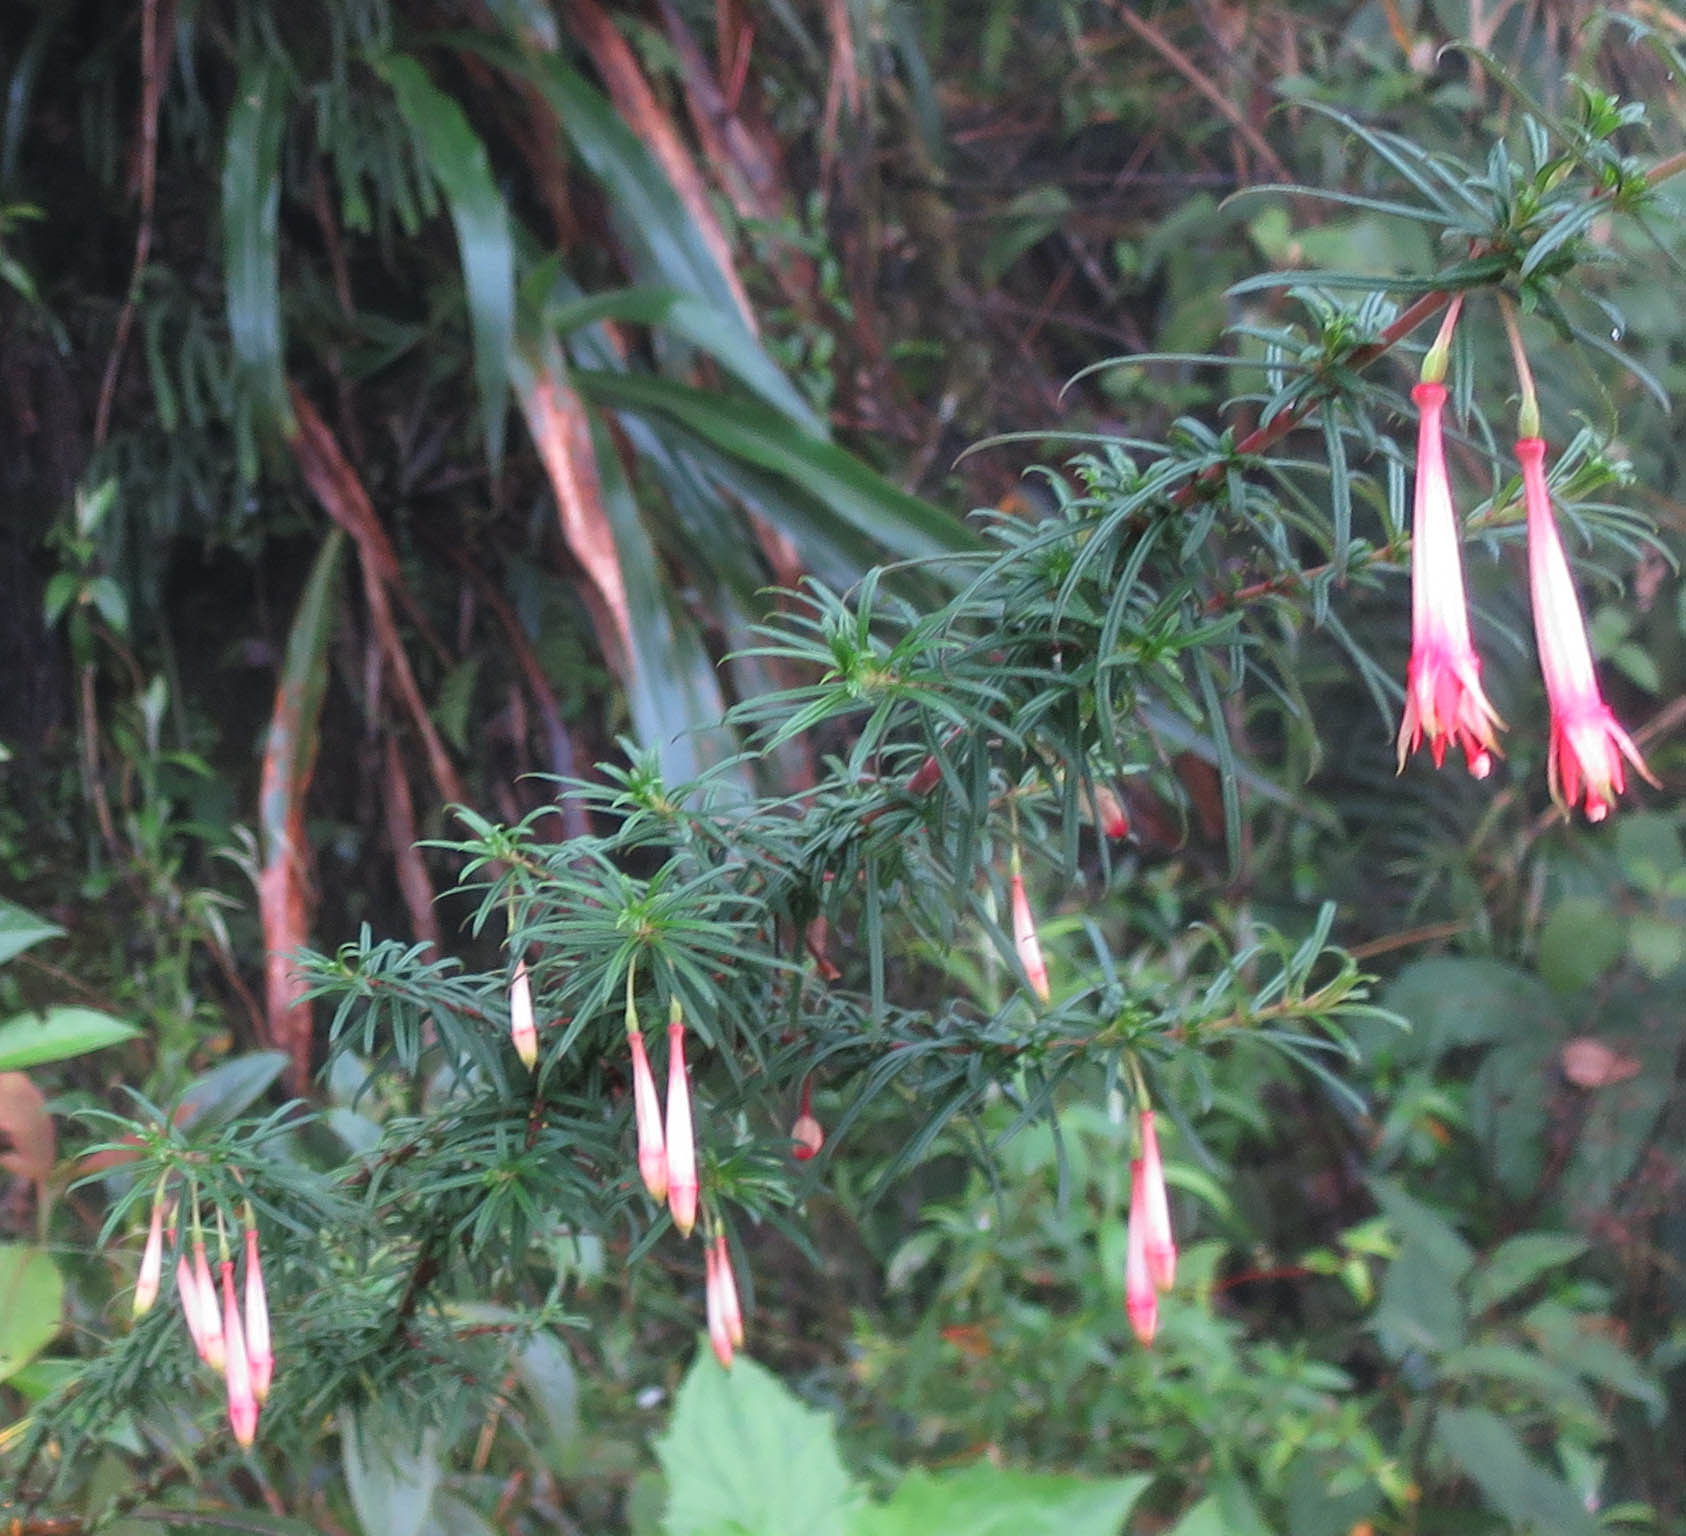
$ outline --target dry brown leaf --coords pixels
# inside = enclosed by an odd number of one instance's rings
[[[624,680],[629,677],[633,657],[629,604],[618,552],[603,499],[589,422],[584,404],[552,360],[533,365],[530,377],[523,377],[519,391],[523,413],[541,457],[557,503],[562,536],[587,577],[586,601],[599,632],[599,640],[611,669]]]
[[[56,1158],[56,1134],[43,1095],[30,1078],[22,1072],[0,1072],[0,1168],[38,1183],[45,1180]]]
[[[1637,1059],[1619,1052],[1595,1037],[1583,1036],[1567,1042],[1561,1052],[1561,1066],[1565,1077],[1574,1086],[1585,1089],[1603,1088],[1629,1080],[1639,1074],[1642,1066]]]

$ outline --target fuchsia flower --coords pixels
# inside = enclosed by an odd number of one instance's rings
[[[1415,386],[1411,396],[1419,408],[1418,466],[1413,505],[1412,581],[1412,649],[1407,673],[1406,700],[1398,741],[1398,767],[1427,738],[1436,768],[1442,765],[1448,739],[1462,748],[1471,775],[1485,779],[1498,748],[1494,729],[1504,725],[1483,692],[1469,628],[1458,527],[1452,503],[1442,441],[1442,419],[1447,390],[1441,383],[1425,381]]]
[[[810,1113],[804,1112],[797,1117],[790,1128],[790,1136],[793,1142],[792,1155],[796,1160],[805,1161],[812,1159],[823,1147],[825,1138],[821,1123]]]
[[[1051,994],[1047,970],[1042,954],[1034,918],[1032,914],[1015,853],[1014,866],[1010,875],[1010,900],[1014,941],[1018,957],[1034,992],[1043,1003],[1049,1001]]]
[[[630,1028],[627,1036],[632,1058],[635,1112],[638,1140],[638,1166],[645,1186],[653,1200],[664,1201],[668,1193],[668,1166],[659,1103],[641,1031]]]
[[[225,1332],[218,1310],[217,1292],[208,1263],[203,1235],[198,1235],[193,1242],[193,1262],[188,1283],[182,1284],[182,1271],[178,1268],[178,1284],[189,1329],[201,1358],[215,1370],[222,1373],[226,1364]]]
[[[666,1107],[666,1176],[668,1205],[675,1225],[683,1236],[689,1236],[696,1223],[699,1185],[698,1181],[689,1080],[684,1058],[684,1025],[680,1002],[673,998],[668,1029],[669,1053]]]
[[[138,1318],[146,1313],[154,1303],[160,1289],[163,1247],[163,1224],[165,1206],[161,1187],[154,1199],[147,1238],[133,1298],[133,1316]]]
[[[258,1250],[258,1235],[248,1212],[248,1224],[245,1230],[245,1308],[244,1331],[246,1357],[249,1363],[251,1387],[256,1400],[261,1403],[267,1400],[273,1376],[274,1361],[266,1294]]]
[[[1144,1158],[1134,1158],[1131,1164],[1131,1196],[1127,1227],[1125,1291],[1126,1309],[1133,1331],[1142,1345],[1150,1345],[1156,1332],[1158,1316],[1158,1293],[1148,1256],[1149,1217]]]
[[[235,1288],[233,1260],[225,1257],[220,1262],[223,1302],[222,1332],[226,1343],[225,1377],[229,1420],[238,1443],[243,1447],[250,1447],[254,1439],[259,1410]]]
[[[1153,1111],[1145,1108],[1140,1115],[1142,1180],[1144,1232],[1144,1256],[1153,1284],[1158,1291],[1168,1291],[1173,1287],[1177,1255]],[[1131,1213],[1132,1224],[1136,1221],[1137,1209],[1133,1203]]]
[[[1523,474],[1531,596],[1537,645],[1551,713],[1548,780],[1553,799],[1567,810],[1583,797],[1588,821],[1602,821],[1625,786],[1624,756],[1649,783],[1657,783],[1628,734],[1617,723],[1601,695],[1593,665],[1583,614],[1554,518],[1543,466],[1546,445],[1539,437],[1524,437],[1515,445]]]
[[[536,1066],[538,1051],[535,1015],[530,982],[525,960],[518,960],[510,985],[511,1040],[518,1055],[530,1072]]]
[[[721,1283],[721,1272],[723,1260],[729,1266],[729,1261],[713,1240],[705,1243],[705,1290],[707,1329],[712,1349],[723,1368],[730,1369],[734,1356],[734,1344],[724,1311]]]

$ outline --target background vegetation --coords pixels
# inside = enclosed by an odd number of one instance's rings
[[[1674,795],[1642,791],[1596,830],[1551,809],[1507,434],[1514,395],[1491,289],[1521,299],[1609,696],[1668,786],[1682,771],[1681,459],[1668,402],[1686,371],[1678,183],[1637,180],[1682,151],[1681,24],[1670,8],[1541,3],[979,4],[25,0],[0,14],[0,476],[0,846],[11,900],[0,912],[0,1511],[23,1530],[964,1532],[1417,1532],[1681,1529],[1686,1147],[1677,1002],[1686,956],[1686,850]],[[1454,363],[1455,457],[1487,684],[1511,729],[1493,782],[1392,762],[1407,630],[1408,387],[1447,289],[1471,291]],[[132,1327],[127,1304],[152,1193],[163,1171],[192,1177],[209,1212],[257,1204],[276,1316],[278,1383],[253,1452],[238,1452],[169,1297]],[[706,1178],[747,1291],[751,1353],[726,1376],[697,1342],[702,1262],[636,1187],[620,1011],[629,972],[651,1041],[674,998],[691,1016]],[[1136,1071],[1161,1109],[1184,1263],[1151,1351],[1132,1341],[1121,1298]],[[1027,991],[1008,932],[1008,859],[1022,854],[1055,984],[1048,1008]],[[509,969],[529,957],[545,1029],[533,1078],[504,1044]],[[811,1163],[789,1156],[804,1084],[829,1141]],[[1115,843],[1091,824],[1097,786],[1120,796],[1132,833]]]

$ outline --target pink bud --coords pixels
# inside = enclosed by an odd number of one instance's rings
[[[529,1071],[536,1066],[538,1052],[535,1013],[525,959],[518,961],[510,985],[511,1040],[518,1055]]]
[[[1150,1345],[1156,1332],[1158,1316],[1158,1294],[1150,1269],[1147,1254],[1148,1217],[1143,1158],[1136,1158],[1131,1163],[1132,1189],[1127,1231],[1125,1291],[1127,1313],[1134,1333],[1142,1345]]]
[[[1033,990],[1041,1001],[1046,1002],[1052,997],[1047,971],[1042,955],[1035,922],[1031,912],[1021,873],[1014,871],[1010,877],[1011,912],[1014,940],[1018,957]]]
[[[1172,1227],[1153,1110],[1143,1110],[1140,1116],[1145,1223],[1145,1258],[1155,1287],[1160,1291],[1169,1291],[1174,1283],[1177,1252]],[[1135,1221],[1136,1209],[1132,1207],[1131,1220]]]
[[[672,1002],[668,1029],[669,1053],[666,1113],[667,1195],[671,1216],[682,1235],[689,1236],[695,1225],[698,1199],[698,1181],[689,1080],[684,1058],[684,1026],[679,1002],[676,997]]]
[[[720,1294],[720,1309],[728,1335],[733,1345],[741,1348],[746,1340],[734,1270],[725,1231],[719,1231],[712,1240],[717,1257],[717,1282]]]
[[[258,1235],[255,1227],[248,1226],[245,1232],[245,1351],[249,1364],[252,1390],[259,1403],[267,1400],[273,1375],[274,1361],[266,1294],[258,1250]]]
[[[824,1131],[819,1121],[811,1113],[801,1113],[791,1126],[790,1135],[793,1142],[792,1155],[797,1160],[804,1161],[812,1159],[824,1146]]]
[[[215,1371],[224,1371],[226,1362],[225,1332],[218,1314],[217,1293],[208,1262],[203,1237],[195,1238],[193,1281],[202,1331],[194,1337],[201,1356]]]
[[[668,1166],[658,1099],[641,1032],[633,1029],[627,1035],[633,1065],[634,1097],[638,1142],[638,1161],[641,1177],[651,1197],[660,1202],[668,1195]]]
[[[233,1261],[224,1257],[220,1264],[223,1300],[222,1330],[226,1341],[225,1374],[229,1420],[238,1443],[243,1447],[250,1447],[254,1440],[259,1408],[252,1382],[246,1344],[235,1290]]]
[[[734,1345],[725,1314],[720,1278],[723,1255],[713,1241],[705,1244],[705,1290],[707,1326],[711,1346],[722,1367],[728,1369],[732,1366],[734,1354]]]
[[[1129,833],[1129,819],[1119,796],[1110,786],[1098,783],[1093,786],[1093,806],[1095,819],[1105,836],[1115,840],[1124,838]]]
[[[147,1238],[133,1298],[133,1315],[138,1318],[148,1311],[156,1300],[160,1288],[162,1267],[164,1200],[160,1196],[154,1200]]]

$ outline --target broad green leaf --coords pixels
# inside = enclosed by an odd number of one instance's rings
[[[59,1329],[63,1298],[63,1281],[47,1251],[32,1245],[0,1243],[0,1381],[26,1364],[50,1342]]]
[[[1541,928],[1538,942],[1539,970],[1549,986],[1557,993],[1571,993],[1594,982],[1620,957],[1624,947],[1624,922],[1605,899],[1588,896],[1569,896],[1555,906]]]
[[[1502,962],[1471,958],[1432,958],[1409,965],[1387,989],[1381,1006],[1407,1020],[1412,1028],[1404,1034],[1392,1029],[1355,1029],[1354,1035],[1375,1059],[1434,1064],[1448,1050],[1527,1034],[1536,1037],[1555,1028],[1556,1011],[1552,996],[1537,976]]]
[[[423,1429],[418,1437],[408,1428],[347,1409],[340,1415],[341,1457],[349,1493],[365,1536],[420,1536],[430,1516],[434,1494],[442,1477],[437,1429]]]
[[[139,1034],[135,1027],[98,1010],[77,1006],[58,1006],[39,1014],[18,1014],[0,1024],[0,1071],[17,1070],[62,1060],[122,1042]]]
[[[569,1351],[559,1339],[549,1332],[535,1331],[524,1338],[514,1351],[514,1365],[524,1387],[539,1409],[550,1435],[552,1465],[566,1466],[580,1435],[578,1380]]]
[[[294,430],[287,392],[279,281],[279,219],[281,142],[286,120],[287,90],[284,74],[272,61],[262,59],[249,62],[240,74],[229,116],[223,168],[221,206],[226,310],[238,374],[269,426],[286,436]]]
[[[0,898],[0,965],[45,939],[64,936],[65,930],[57,925],[39,918],[22,907]]]
[[[804,1404],[753,1359],[740,1356],[729,1372],[718,1364],[704,1339],[699,1338],[696,1358],[679,1391],[668,1433],[655,1446],[667,1479],[669,1500],[664,1520],[665,1536],[720,1536],[726,1530],[746,1536],[846,1536],[857,1493],[839,1457],[832,1424],[824,1414]]]
[[[337,527],[327,537],[315,558],[290,629],[265,751],[283,766],[270,780],[277,792],[260,802],[259,817],[266,862],[277,857],[297,857],[297,850],[291,850],[288,830],[293,800],[310,780],[316,749],[321,708],[327,685],[336,596],[346,533]]]
[[[486,150],[455,100],[435,87],[419,63],[401,54],[380,60],[375,67],[391,88],[423,158],[443,191],[455,225],[473,338],[476,376],[481,398],[488,461],[495,477],[503,452],[516,303],[514,243],[507,209],[493,177]]]
[[[1146,1474],[1107,1480],[1004,1469],[984,1462],[935,1474],[916,1468],[905,1477],[888,1503],[858,1512],[848,1525],[849,1536],[926,1536],[938,1532],[965,1532],[967,1536],[1118,1536],[1125,1518],[1153,1478]]]
[[[725,451],[793,480],[821,499],[837,515],[900,557],[919,558],[976,553],[982,542],[964,524],[890,483],[843,449],[804,432],[788,420],[753,402],[729,400],[661,378],[583,371],[573,377],[583,392],[607,406],[657,418],[670,417]]]
[[[1484,1311],[1515,1294],[1549,1271],[1563,1269],[1587,1251],[1588,1243],[1571,1233],[1525,1232],[1506,1241],[1478,1266],[1471,1279],[1469,1294],[1471,1308],[1478,1312]]]
[[[273,1049],[246,1053],[221,1062],[198,1077],[184,1092],[173,1118],[179,1127],[203,1130],[227,1123],[246,1111],[278,1078],[288,1064],[287,1054]]]
[[[1593,1536],[1599,1525],[1578,1499],[1571,1487],[1532,1459],[1504,1420],[1485,1409],[1442,1407],[1435,1421],[1435,1438],[1441,1451],[1469,1475],[1494,1509],[1516,1525],[1553,1536]]]

